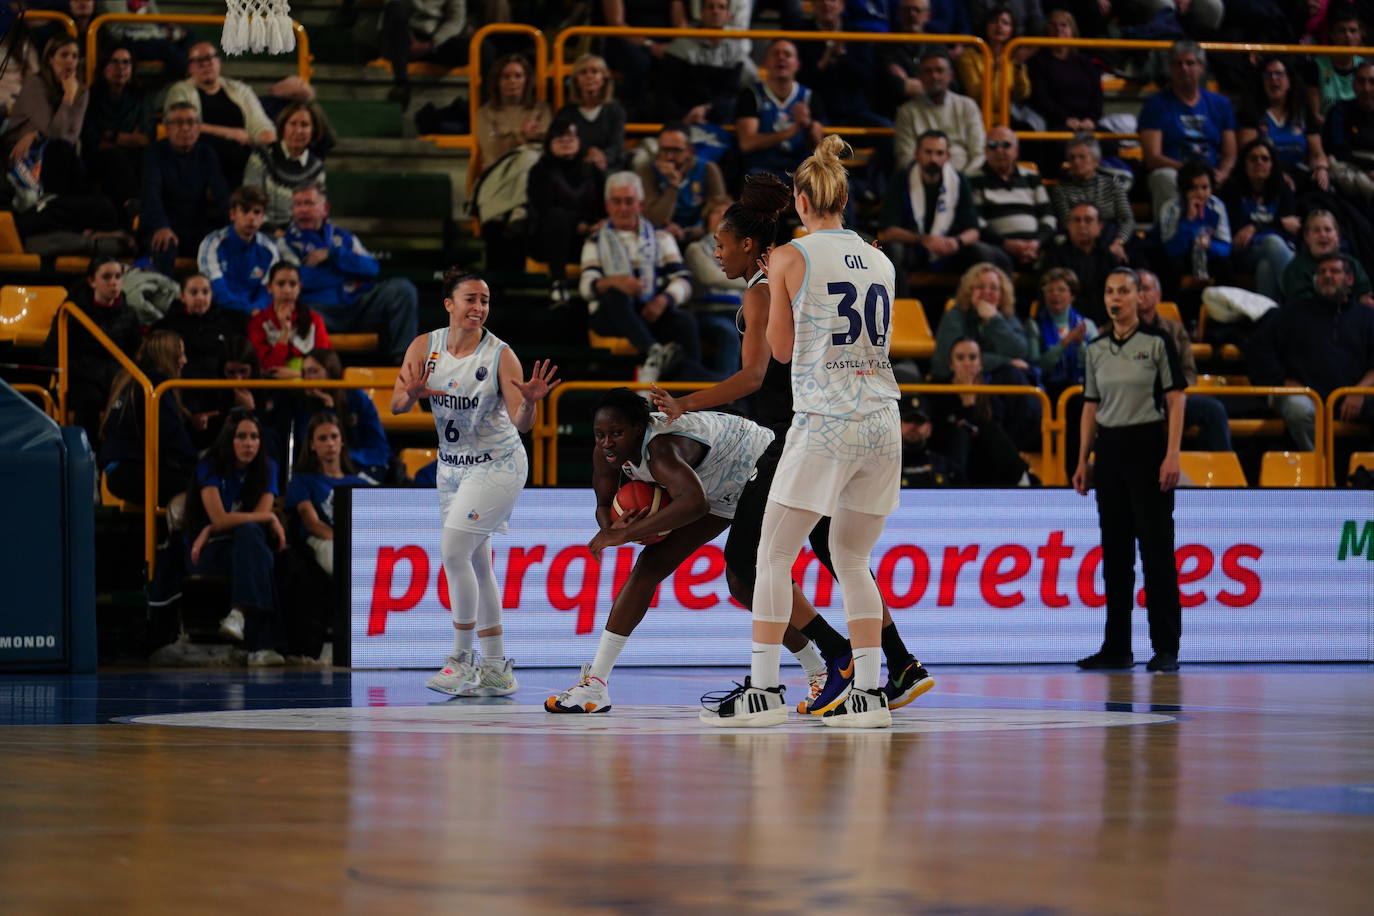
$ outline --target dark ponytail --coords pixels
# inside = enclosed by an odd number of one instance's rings
[[[787,185],[775,176],[765,173],[757,173],[746,178],[738,202],[731,205],[722,218],[721,224],[742,240],[747,238],[756,241],[760,254],[775,243],[778,219],[791,207],[792,194]]]

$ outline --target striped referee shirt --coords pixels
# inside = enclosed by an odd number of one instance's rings
[[[1054,211],[1061,225],[1066,225],[1069,214],[1073,206],[1084,201],[1091,202],[1096,206],[1103,221],[1115,224],[1115,239],[1124,243],[1129,241],[1135,230],[1135,222],[1124,185],[1110,173],[1099,169],[1089,181],[1082,181],[1066,176],[1053,188],[1050,195]]]
[[[987,163],[967,176],[978,212],[982,240],[995,245],[1005,240],[1038,240],[1046,245],[1056,232],[1056,222],[1048,194],[1038,173],[1017,165],[1008,179],[998,176]]]
[[[1174,343],[1163,330],[1141,324],[1125,339],[1116,339],[1111,328],[1091,341],[1085,349],[1084,401],[1098,404],[1096,422],[1103,427],[1123,427],[1162,421],[1167,416],[1165,392],[1185,390],[1186,383]]]

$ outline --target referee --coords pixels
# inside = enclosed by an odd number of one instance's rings
[[[1139,324],[1139,276],[1130,268],[1115,268],[1106,277],[1104,300],[1111,320],[1111,328],[1091,341],[1085,349],[1085,388],[1078,464],[1072,480],[1078,494],[1087,495],[1090,472],[1098,504],[1107,610],[1104,640],[1100,651],[1076,662],[1080,668],[1097,671],[1132,668],[1131,625],[1134,602],[1134,555],[1137,540],[1143,568],[1150,634],[1154,655],[1145,667],[1150,671],[1177,671],[1181,613],[1174,553],[1174,491],[1180,476],[1180,452],[1186,385],[1175,346],[1166,333]],[[1096,460],[1090,471],[1089,457],[1096,439]]]

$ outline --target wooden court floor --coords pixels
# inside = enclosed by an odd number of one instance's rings
[[[0,913],[849,913],[1008,914],[1369,914],[1374,911],[1374,666],[1194,666],[1177,675],[1089,674],[1062,667],[936,669],[937,689],[901,712],[890,732],[843,732],[797,719],[780,730],[721,732],[694,723],[696,697],[740,672],[624,669],[612,680],[613,713],[569,722],[530,708],[573,676],[566,670],[521,671],[524,689],[510,701],[449,702],[423,690],[421,672],[112,671],[89,677],[0,676]]]

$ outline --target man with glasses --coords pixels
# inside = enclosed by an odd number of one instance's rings
[[[1073,271],[1078,278],[1082,292],[1082,299],[1074,303],[1077,310],[1100,327],[1106,327],[1110,322],[1103,295],[1106,278],[1113,269],[1127,265],[1125,259],[1119,256],[1107,245],[1100,213],[1096,205],[1084,199],[1071,208],[1065,228],[1068,236],[1046,250],[1041,267],[1045,270],[1060,267]]]
[[[274,143],[277,138],[275,128],[253,90],[246,83],[221,76],[221,61],[216,47],[209,42],[200,42],[192,46],[188,59],[190,78],[172,84],[168,91],[165,108],[168,113],[174,105],[184,102],[194,107],[201,120],[202,132],[218,154],[227,185],[235,187],[242,183],[243,173],[253,145]]]
[[[164,118],[167,137],[154,143],[144,156],[140,224],[141,246],[153,259],[158,271],[171,275],[177,256],[194,257],[201,241],[210,230],[224,224],[228,210],[229,191],[216,151],[200,139],[202,127],[196,107],[187,101],[170,105]]]
[[[1001,248],[1017,268],[1028,267],[1036,263],[1055,233],[1056,223],[1048,194],[1037,172],[1017,164],[1019,145],[1016,136],[1007,126],[996,126],[988,133],[985,164],[968,175],[980,221],[980,236],[982,241]]]
[[[687,125],[675,122],[665,125],[658,135],[658,152],[655,159],[637,170],[645,189],[643,213],[656,228],[665,230],[682,246],[703,236],[705,209],[709,203],[726,197],[723,177],[717,164],[696,156],[690,141]]]

